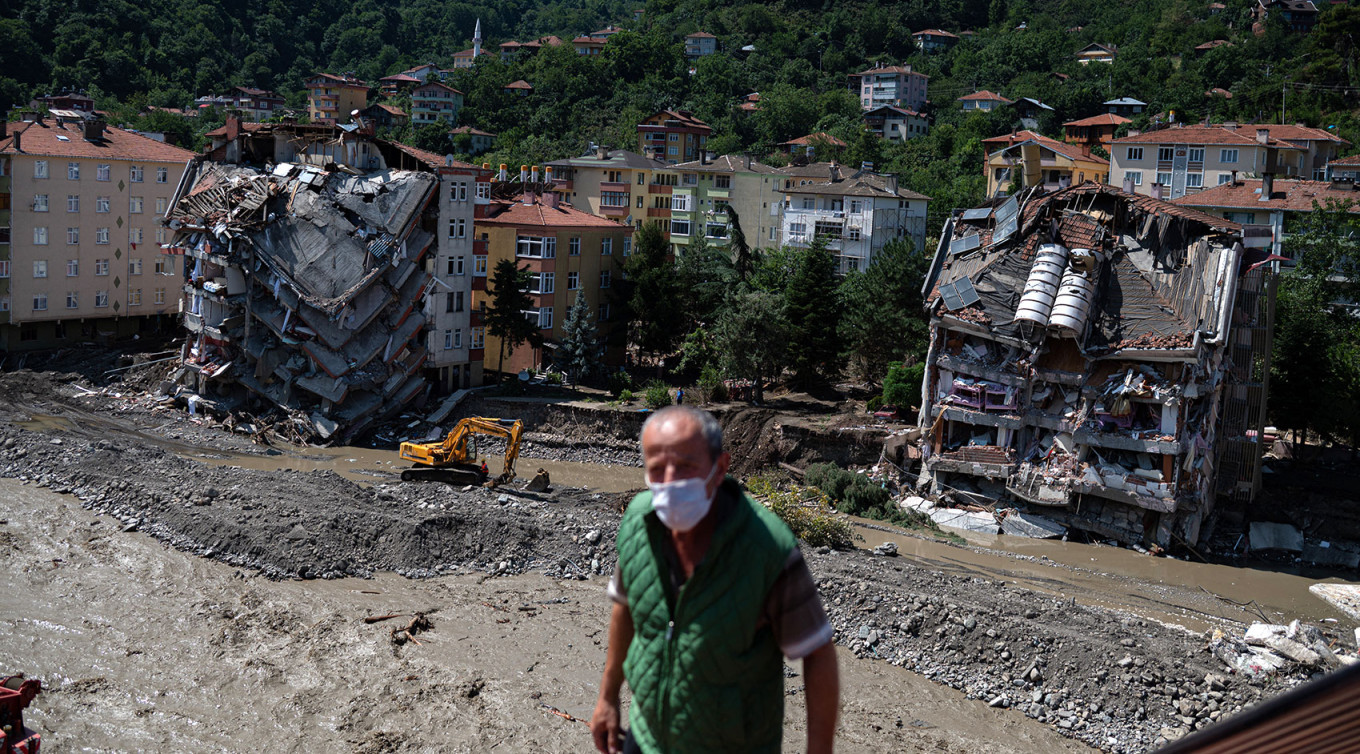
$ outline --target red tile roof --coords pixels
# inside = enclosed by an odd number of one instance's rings
[[[910,66],[881,66],[850,75],[853,76],[863,76],[867,75],[888,73],[907,74],[912,74],[924,77],[929,78],[927,75],[913,70]]]
[[[469,126],[463,126],[461,127],[455,128],[450,131],[451,134],[465,134],[493,137],[498,135]]]
[[[1330,160],[1329,165],[1355,166],[1360,166],[1360,154]]]
[[[390,114],[403,117],[407,117],[407,113],[398,107],[386,104],[379,104],[378,107]]]
[[[1313,128],[1297,123],[1293,124],[1265,124],[1254,126],[1242,126],[1241,128],[1248,129],[1263,128],[1269,131],[1271,137],[1293,142],[1320,141],[1330,141],[1350,145],[1348,141],[1323,129]]]
[[[687,39],[692,38],[712,38],[716,39],[715,35],[704,32],[696,32],[686,36]]]
[[[927,29],[925,30],[916,32],[912,34],[913,37],[924,36],[928,35],[933,36],[940,36],[949,38],[958,39],[958,36],[949,32],[937,29]]]
[[[818,132],[781,143],[781,146],[803,146],[819,142],[823,142],[838,147],[845,147],[846,143],[839,139],[824,132]]]
[[[650,124],[646,122],[665,115],[664,120],[674,120],[680,123],[680,127],[684,127],[711,131],[711,127],[686,110],[663,110],[648,117],[643,123],[639,124],[639,128],[649,127],[653,128],[660,127],[665,127],[664,124]]]
[[[308,81],[314,81],[318,79],[325,79],[330,85],[368,89],[367,82],[353,78],[348,78],[327,73],[317,73],[309,77]]]
[[[418,78],[405,73],[400,73],[394,75],[382,77],[380,81],[407,83],[414,82],[418,83],[422,80]]]
[[[413,94],[418,94],[424,91],[432,89],[439,89],[446,90],[461,95],[464,93],[451,86],[435,81],[429,81],[413,90]]]
[[[105,127],[101,141],[91,142],[83,139],[82,124],[68,124],[63,127],[49,119],[42,124],[31,122],[12,122],[8,124],[9,137],[0,141],[0,154],[16,154],[73,158],[176,163],[181,164],[195,156],[193,152],[134,133],[113,127]],[[15,150],[15,134],[19,134],[20,148]]]
[[[1218,96],[1227,99],[1232,99],[1233,97],[1231,92],[1223,88],[1215,87],[1205,92],[1205,97],[1213,97]]]
[[[476,168],[477,166],[460,161],[454,160],[451,165],[447,163],[445,157],[437,154],[395,141],[386,142],[404,153],[424,163],[431,168],[451,167],[462,168]]]
[[[1008,104],[1012,103],[1012,101],[1000,95],[988,90],[983,90],[977,92],[959,97],[956,101],[998,101]]]
[[[1095,126],[1105,126],[1109,125],[1116,126],[1133,122],[1129,119],[1115,114],[1105,113],[1089,117],[1064,123],[1064,126],[1084,127]]]
[[[518,80],[503,87],[505,89],[533,90],[533,87],[524,80]]]
[[[1233,43],[1222,39],[1216,39],[1196,46],[1194,49],[1204,51],[1210,50],[1222,46],[1233,46]]]
[[[1205,126],[1201,125],[1190,125],[1143,132],[1114,140],[1114,144],[1197,144],[1258,146],[1254,133],[1257,128],[1269,128],[1265,126],[1244,126],[1234,129],[1218,125]],[[1289,149],[1297,149],[1295,145],[1271,137],[1265,146]]]
[[[489,206],[489,217],[476,219],[477,224],[524,227],[537,226],[546,228],[563,227],[592,227],[625,230],[630,230],[630,226],[577,209],[568,204],[560,204],[556,207],[549,207],[536,198],[531,206],[523,203],[522,199],[512,202],[492,202]]]
[[[1025,130],[983,140],[989,156],[998,150],[1029,141],[1033,141],[1070,159],[1107,164],[1108,160],[1093,154],[1086,148],[1064,142],[1058,141],[1029,130]]]
[[[1270,200],[1261,201],[1260,192],[1262,181],[1255,179],[1225,184],[1179,198],[1173,201],[1179,205],[1195,207],[1307,212],[1312,210],[1314,201],[1323,204],[1329,199],[1354,202],[1349,211],[1360,214],[1360,192],[1350,189],[1333,189],[1331,183],[1323,181],[1285,180],[1275,180]]]

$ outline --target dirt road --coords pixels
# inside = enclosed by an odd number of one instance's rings
[[[191,556],[81,509],[71,498],[8,480],[0,484],[0,667],[25,671],[49,685],[27,717],[54,751],[507,751],[584,752],[590,748],[586,727],[546,711],[544,703],[578,718],[589,717],[602,667],[607,610],[602,578],[562,581],[534,574],[492,578],[474,574],[413,581],[386,573],[367,579],[272,581],[219,562]],[[1086,749],[1012,710],[992,709],[903,669],[842,653],[846,700],[838,750],[846,752],[1057,752]],[[406,618],[365,625],[362,616],[417,611],[429,613],[434,628],[401,647],[391,643],[390,630]],[[803,734],[799,676],[789,679],[787,739],[791,751]]]

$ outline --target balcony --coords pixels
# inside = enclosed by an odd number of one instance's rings
[[[625,180],[621,182],[601,182],[600,188],[601,192],[629,193],[631,189],[631,184]]]
[[[600,214],[607,217],[626,217],[629,213],[629,208],[626,206],[602,206],[600,208]]]
[[[574,191],[574,180],[570,179],[553,179],[551,184],[553,191],[566,192]]]
[[[671,215],[671,210],[667,208],[647,208],[647,217],[652,218],[669,218]]]
[[[656,194],[669,195],[673,193],[673,187],[668,185],[652,183],[648,185],[648,194]]]

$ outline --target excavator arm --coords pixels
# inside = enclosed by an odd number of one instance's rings
[[[473,463],[474,459],[468,451],[468,441],[472,435],[479,434],[503,437],[507,442],[503,472],[497,479],[497,485],[514,479],[514,467],[518,456],[523,430],[523,422],[517,419],[503,419],[484,417],[469,417],[463,419],[451,430],[443,441],[434,443],[402,442],[400,449],[400,459],[412,462],[416,466],[402,473],[403,481],[430,480],[481,484],[486,478]]]

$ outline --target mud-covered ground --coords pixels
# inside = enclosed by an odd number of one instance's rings
[[[276,469],[232,467],[231,454],[256,458],[267,452],[240,438],[130,397],[90,394],[51,374],[19,373],[0,376],[0,477],[7,478],[0,569],[11,574],[10,592],[53,595],[31,613],[8,599],[0,628],[0,661],[51,678],[54,734],[69,726],[88,738],[95,723],[117,722],[126,739],[105,737],[93,749],[238,749],[244,740],[278,739],[283,749],[312,750],[316,741],[363,751],[486,750],[502,739],[510,750],[584,751],[580,727],[535,707],[541,701],[587,717],[600,664],[606,608],[599,591],[613,564],[612,543],[623,496],[562,487],[543,495],[398,482],[395,474],[374,474],[362,484],[330,471],[291,471],[285,453]],[[1227,675],[1202,636],[1116,611],[1080,605],[922,559],[819,550],[807,553],[850,670],[845,695],[847,750],[1053,751],[1059,734],[1111,751],[1144,751],[1284,689],[1307,676],[1302,670],[1251,684]],[[423,644],[392,647],[386,625],[357,622],[362,613],[432,611],[441,660],[432,664]],[[940,699],[946,725],[912,713],[916,698]],[[51,511],[52,492],[103,516]],[[920,692],[920,677],[964,691],[969,701],[941,688]],[[74,637],[64,652],[46,647],[45,634]],[[224,709],[203,706],[203,689],[216,690]],[[158,555],[146,535],[176,548]],[[145,659],[150,675],[140,680],[132,668]],[[386,572],[437,579],[408,582]],[[162,714],[187,718],[168,728]]]

